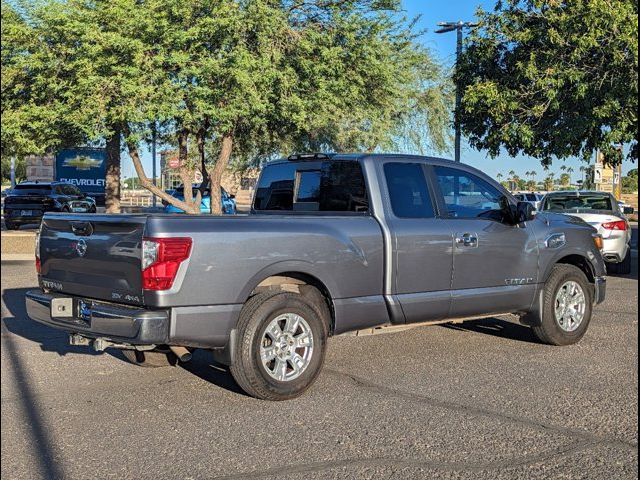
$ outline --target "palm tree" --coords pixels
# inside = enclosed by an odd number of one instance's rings
[[[566,170],[566,172],[569,176],[569,184],[570,186],[572,182],[571,175],[574,171],[574,169],[572,167],[568,167]]]

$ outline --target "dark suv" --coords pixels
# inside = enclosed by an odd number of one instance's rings
[[[96,212],[96,201],[82,192],[74,185],[61,182],[22,182],[8,193],[4,202],[4,212],[6,228],[10,230],[18,230],[22,224],[31,224],[40,222],[45,212],[92,213]]]

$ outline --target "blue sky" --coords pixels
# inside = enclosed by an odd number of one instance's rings
[[[454,32],[440,35],[434,33],[439,21],[469,21],[474,20],[477,7],[481,6],[486,10],[491,10],[495,4],[495,0],[403,0],[403,6],[409,18],[420,16],[419,28],[426,31],[420,40],[433,51],[433,55],[445,64],[451,66],[455,62],[456,36]],[[538,172],[538,179],[542,178],[544,173],[539,161],[533,158],[522,156],[514,158],[505,153],[494,159],[489,158],[484,152],[480,152],[468,146],[463,138],[462,161],[482,170],[493,177],[500,173],[507,174],[511,169],[524,178],[524,172],[534,170]],[[565,164],[574,168],[574,180],[579,178],[579,167],[585,163],[578,159],[569,159],[564,162],[556,160],[550,170],[559,174],[561,165]],[[151,156],[146,148],[142,145],[143,160],[147,174],[151,176]],[[126,158],[123,164],[123,174],[127,177],[135,175],[130,159]],[[636,168],[637,164],[626,161],[622,168],[625,173],[632,168]]]

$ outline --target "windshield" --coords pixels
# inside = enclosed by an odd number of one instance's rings
[[[542,209],[546,211],[579,213],[582,212],[613,211],[614,207],[611,197],[606,194],[586,194],[581,196],[571,195],[555,195],[547,197],[544,201]]]

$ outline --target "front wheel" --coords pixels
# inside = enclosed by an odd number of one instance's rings
[[[254,397],[267,400],[285,400],[297,397],[306,391],[317,378],[323,365],[328,331],[328,313],[326,305],[321,304],[317,296],[278,291],[260,293],[251,298],[243,307],[238,324],[236,342],[230,370],[237,383],[245,392]]]
[[[532,327],[535,334],[540,341],[553,345],[569,345],[577,343],[585,334],[591,319],[593,300],[593,287],[580,269],[572,265],[558,264],[553,269],[544,287],[543,309],[541,317],[538,321],[538,325]]]

